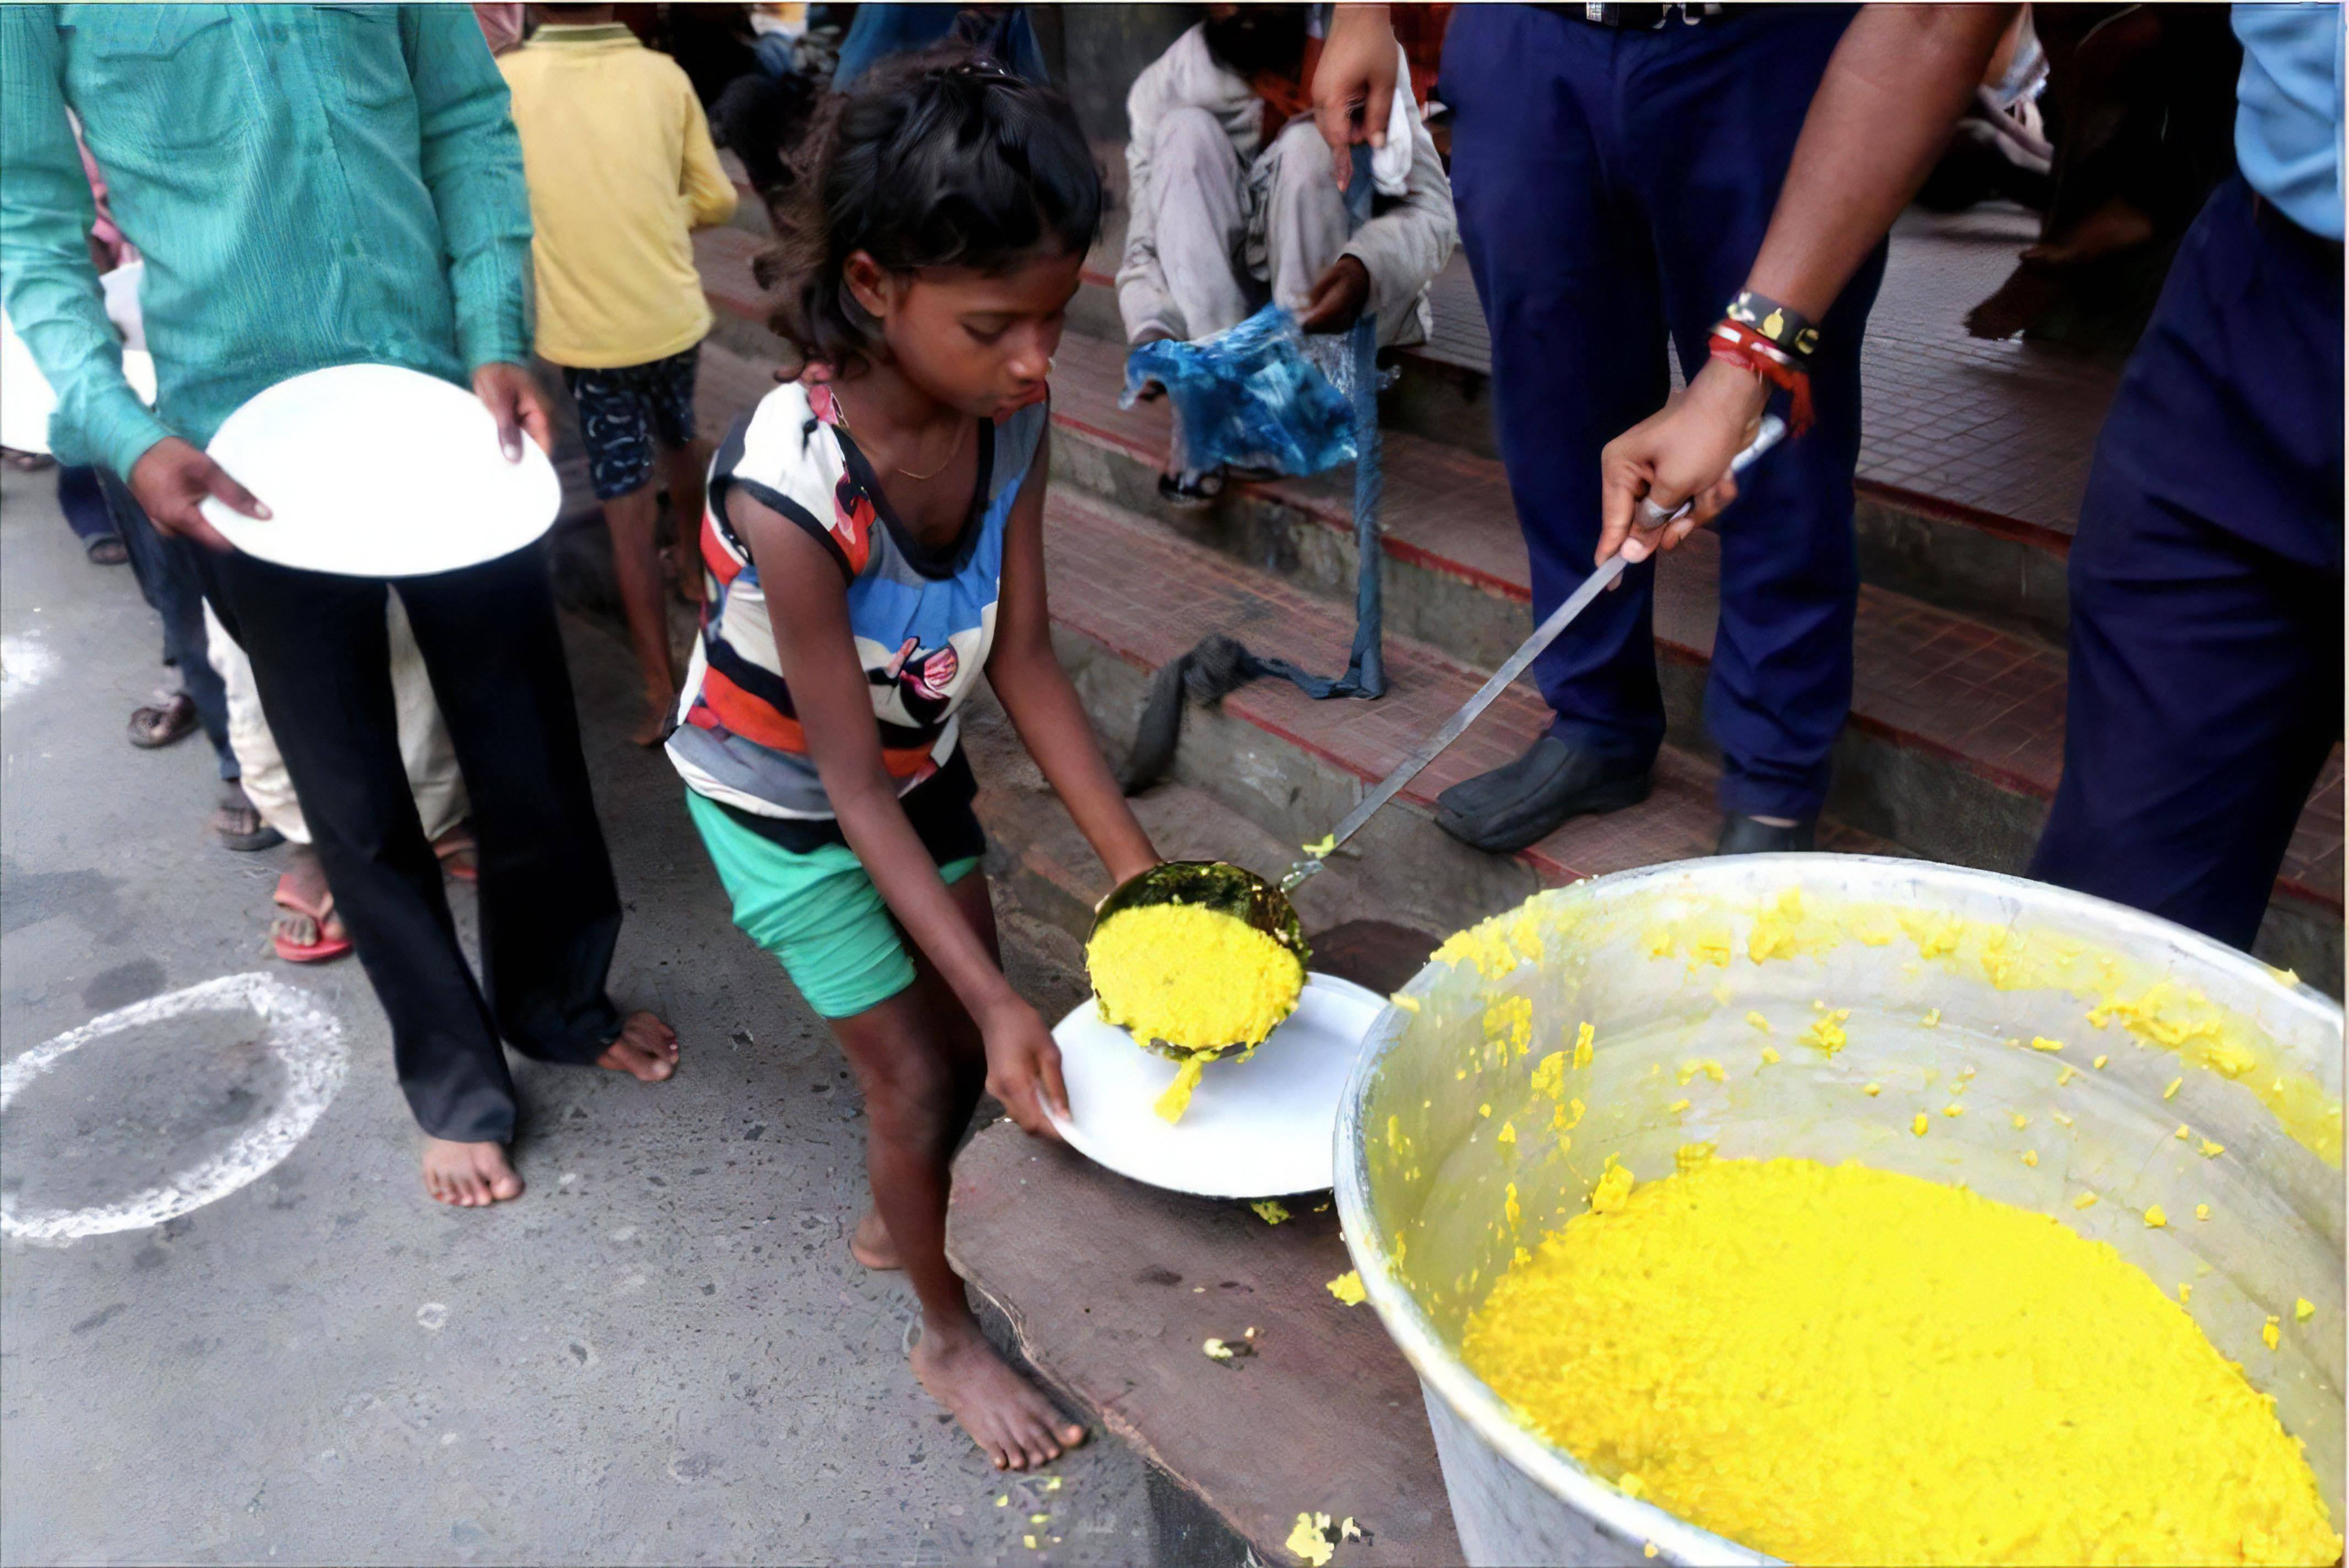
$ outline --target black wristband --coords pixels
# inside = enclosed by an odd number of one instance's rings
[[[1754,331],[1806,367],[1818,343],[1818,329],[1808,319],[1794,310],[1751,291],[1741,291],[1730,303],[1725,313],[1727,318]]]

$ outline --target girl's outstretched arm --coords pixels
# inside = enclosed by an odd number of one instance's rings
[[[812,758],[843,834],[895,918],[940,973],[981,1029],[988,1060],[988,1088],[1031,1135],[1058,1138],[1043,1107],[1068,1115],[1058,1048],[1036,1011],[1016,993],[957,906],[910,822],[885,767],[867,677],[855,655],[840,566],[814,539],[774,511],[737,490],[725,500],[729,519],[748,543],[766,593],[781,668]]]
[[[1132,811],[1102,752],[1080,698],[1051,648],[1045,578],[1042,513],[1050,457],[1049,429],[1008,523],[994,639],[987,666],[988,678],[1024,744],[1117,884],[1154,864],[1160,859]]]

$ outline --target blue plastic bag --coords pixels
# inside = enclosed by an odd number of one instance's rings
[[[1135,347],[1128,357],[1121,407],[1131,407],[1147,383],[1164,386],[1176,416],[1177,467],[1195,473],[1227,465],[1298,475],[1315,473],[1356,459],[1354,417],[1348,399],[1314,364],[1292,315],[1271,304],[1226,331],[1195,342],[1158,340]]]

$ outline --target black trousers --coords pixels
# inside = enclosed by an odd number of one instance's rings
[[[535,546],[480,566],[394,583],[286,569],[240,552],[198,552],[215,611],[251,659],[264,711],[281,748],[340,914],[391,1026],[398,1078],[419,1123],[432,1136],[467,1141],[508,1141],[515,1125],[515,1098],[500,1037],[533,1058],[590,1062],[617,1034],[621,1021],[605,989],[622,913],[587,776],[546,570]],[[467,785],[479,846],[482,982],[477,985],[457,939],[437,859],[421,829],[398,746],[385,616],[387,590],[400,593]]]

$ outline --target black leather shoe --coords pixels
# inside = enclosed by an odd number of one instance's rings
[[[1537,841],[1572,816],[1614,810],[1643,801],[1650,790],[1649,769],[1571,747],[1554,736],[1545,736],[1519,759],[1450,788],[1438,797],[1436,818],[1444,830],[1459,841],[1493,853],[1512,852]]]
[[[1810,851],[1816,849],[1816,821],[1805,820],[1785,828],[1765,823],[1751,816],[1733,813],[1725,816],[1716,853],[1722,855],[1772,852]]]

